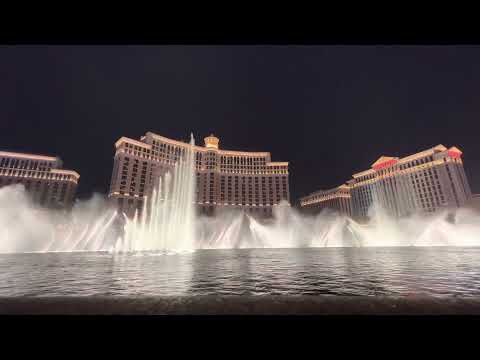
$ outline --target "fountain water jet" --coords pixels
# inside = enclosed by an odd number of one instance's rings
[[[124,252],[150,251],[167,254],[204,249],[321,247],[453,246],[480,246],[480,214],[472,210],[464,209],[445,210],[428,216],[419,214],[397,220],[377,206],[370,212],[371,220],[365,225],[330,211],[324,211],[316,216],[299,214],[287,204],[276,205],[273,219],[266,220],[255,218],[241,211],[219,213],[214,217],[196,217],[194,213],[195,173],[193,148],[194,142],[192,135],[190,144],[172,170],[159,179],[151,194],[145,200],[141,211],[137,211],[132,218],[125,217],[124,224],[117,226],[113,223],[123,221],[124,215],[109,211],[104,204],[94,199],[78,203],[70,214],[39,209],[29,202],[24,190],[20,185],[0,188],[0,253],[97,251]],[[119,236],[113,231],[122,231]]]
[[[117,252],[148,251],[159,251],[166,254],[190,251],[194,251],[194,201],[195,179],[194,156],[194,141],[193,134],[191,134],[190,146],[184,149],[183,154],[174,166],[173,173],[167,172],[163,177],[159,178],[157,186],[154,188],[150,197],[145,197],[142,213],[139,215],[137,210],[132,220],[125,216],[124,237],[118,239],[112,250]]]

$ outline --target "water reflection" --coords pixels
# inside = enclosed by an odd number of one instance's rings
[[[192,274],[192,260],[193,254],[189,253],[183,254],[165,255],[153,252],[139,252],[137,253],[120,253],[115,255],[112,270],[112,276],[110,279],[110,291],[109,295],[144,295],[179,296],[184,295],[189,290]]]
[[[224,295],[240,295],[251,294],[251,272],[250,265],[252,249],[237,249],[235,250],[208,250],[198,251],[194,253],[193,262],[193,273],[191,285],[189,292],[190,295],[209,295],[213,294]]]
[[[448,296],[480,296],[480,248],[430,248],[395,248],[248,249],[220,250],[200,250],[194,253],[171,255],[167,256],[154,253],[128,253],[111,255],[106,253],[65,253],[0,255],[0,296],[32,296],[70,295],[85,296],[100,295],[113,296],[136,295],[142,296],[155,295],[270,295],[331,294],[335,295]]]

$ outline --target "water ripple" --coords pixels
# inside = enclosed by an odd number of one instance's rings
[[[102,295],[106,296],[133,295],[280,295],[359,295],[376,296],[383,295],[406,296],[480,296],[480,248],[329,248],[311,249],[270,249],[206,251],[170,256],[126,256],[118,257],[88,253],[15,254],[0,255],[0,296],[37,296],[72,295],[81,296]]]

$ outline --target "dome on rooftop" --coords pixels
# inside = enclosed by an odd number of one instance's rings
[[[219,139],[212,134],[210,134],[210,135],[204,138],[205,146],[205,147],[209,148],[213,148],[218,149],[219,141]]]

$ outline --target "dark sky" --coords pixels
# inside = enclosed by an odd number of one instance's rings
[[[222,148],[232,150],[271,151],[273,161],[290,161],[290,189],[293,201],[314,190],[332,188],[349,179],[353,173],[367,169],[380,155],[405,156],[441,143],[446,146],[457,145],[464,153],[465,167],[473,192],[480,192],[480,46],[265,46],[0,46],[0,149],[57,155],[63,159],[65,167],[80,172],[79,196],[86,197],[94,191],[107,193],[113,164],[114,142],[121,136],[138,138],[149,130],[173,139],[187,139],[193,130],[198,143],[203,144],[203,137],[212,132],[220,138]]]

